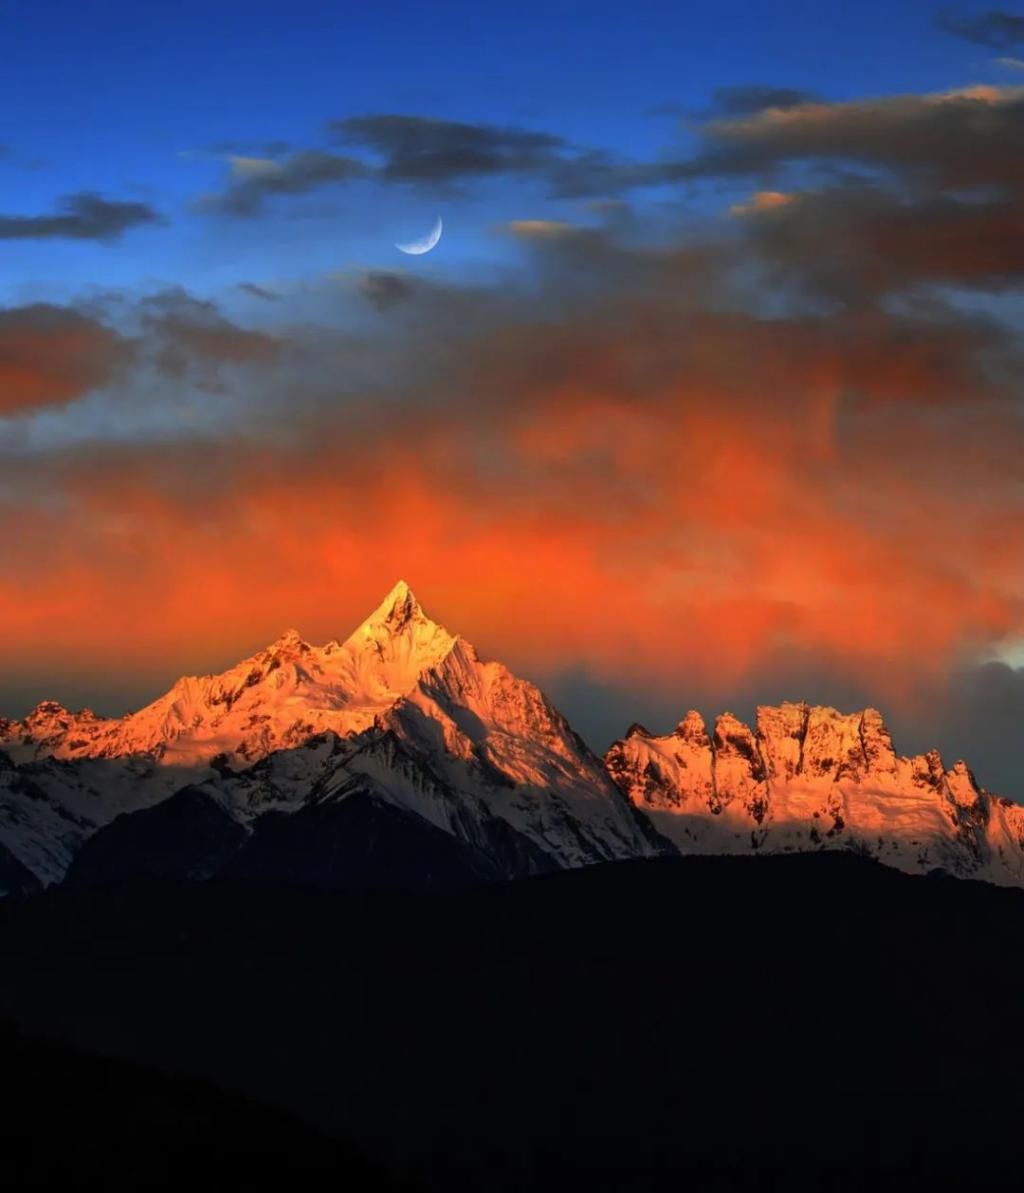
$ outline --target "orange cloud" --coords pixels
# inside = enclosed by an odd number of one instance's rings
[[[796,195],[775,191],[759,191],[753,195],[751,199],[746,202],[733,205],[730,210],[731,215],[740,216],[758,214],[774,211],[792,204],[796,199]]]
[[[210,410],[224,410],[219,438],[84,447],[7,462],[0,484],[0,526],[7,567],[0,576],[0,647],[8,674],[144,672],[156,688],[182,671],[222,667],[294,625],[315,640],[343,635],[403,575],[434,613],[490,654],[539,676],[579,666],[610,680],[652,686],[759,676],[788,659],[862,684],[879,704],[969,655],[1024,636],[1024,500],[1018,480],[1024,447],[1013,339],[993,322],[914,295],[904,310],[877,297],[935,277],[930,262],[945,260],[948,278],[1001,285],[1002,251],[1017,253],[1012,197],[971,204],[933,196],[910,206],[886,192],[841,188],[754,197],[771,217],[739,220],[724,241],[632,249],[598,228],[537,238],[541,225],[523,227],[523,253],[536,253],[529,285],[464,289],[376,274],[357,290],[376,307],[370,339],[306,327],[254,332],[234,325],[214,305],[177,292],[142,299],[127,316],[140,383],[128,396],[140,403],[154,372],[188,394],[216,394]],[[711,136],[782,158],[828,149],[835,125],[862,156],[880,161],[949,141],[920,134],[954,123],[952,153],[998,179],[1007,124],[1022,98],[1003,93],[797,108],[713,125]],[[12,409],[69,400],[112,376],[126,341],[85,316],[51,307],[0,313],[0,389]],[[757,318],[734,276],[750,263],[789,274],[818,298],[811,314]],[[1006,219],[987,240],[978,227],[998,207]]]
[[[943,669],[958,652],[1024,632],[1024,555],[1024,513],[991,472],[1023,446],[1019,428],[992,403],[976,424],[948,427],[929,405],[850,406],[843,393],[852,378],[872,394],[915,392],[933,375],[913,352],[904,366],[881,352],[792,354],[794,328],[746,340],[747,360],[730,360],[736,324],[700,320],[698,358],[640,398],[613,384],[534,386],[517,405],[403,408],[381,421],[370,410],[321,427],[318,444],[285,448],[229,443],[77,462],[60,476],[66,507],[18,514],[19,567],[0,582],[0,622],[7,666],[27,669],[43,654],[80,671],[129,666],[168,679],[182,669],[211,669],[254,649],[292,623],[317,640],[345,634],[399,574],[409,579],[431,611],[492,654],[541,675],[575,664],[612,679],[668,685],[688,676],[737,678],[793,651],[873,685],[882,700],[907,681]],[[629,357],[627,344],[604,348],[607,359]]]
[[[0,311],[0,416],[38,407],[68,402],[109,379],[116,365],[124,357],[124,345],[117,334],[92,319],[66,308],[39,304],[31,306]]]

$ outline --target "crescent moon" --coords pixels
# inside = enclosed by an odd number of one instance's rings
[[[418,240],[404,243],[396,243],[395,247],[404,253],[411,255],[422,255],[432,250],[441,239],[443,228],[442,218],[438,217],[435,225],[427,235]]]

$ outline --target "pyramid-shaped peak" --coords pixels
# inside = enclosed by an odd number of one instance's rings
[[[344,648],[358,656],[370,650],[375,668],[389,660],[402,660],[402,670],[414,676],[427,667],[435,665],[449,653],[456,640],[455,636],[428,617],[405,581],[399,581],[381,603],[345,642]],[[393,687],[398,683],[396,676],[388,684]]]
[[[365,624],[375,626],[386,626],[393,632],[400,630],[412,620],[429,621],[415,595],[405,580],[399,580],[367,620]]]
[[[415,595],[408,584],[404,579],[399,579],[385,598],[385,603],[390,602],[397,603],[411,601],[417,604]]]

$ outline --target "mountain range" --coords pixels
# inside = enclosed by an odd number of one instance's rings
[[[657,737],[636,724],[599,759],[539,690],[429,618],[403,581],[346,640],[313,647],[294,630],[220,675],[181,678],[166,694],[139,711],[112,720],[44,701],[22,720],[0,720],[0,892],[22,893],[55,883],[87,885],[143,878],[201,879],[228,876],[327,887],[441,887],[538,874],[600,862],[684,853],[721,854],[851,850],[912,873],[940,872],[1024,887],[1024,807],[982,790],[963,761],[946,769],[938,753],[900,758],[878,711],[849,714],[797,703],[759,709],[754,731],[726,712],[709,731],[698,713],[689,711],[672,734]]]

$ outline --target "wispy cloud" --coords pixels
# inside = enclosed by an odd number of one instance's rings
[[[242,282],[237,284],[237,289],[252,296],[265,301],[280,301],[281,295],[275,291],[267,287],[255,283],[247,282]]]
[[[935,18],[936,27],[942,31],[979,45],[998,50],[1007,50],[1024,43],[1024,15],[1013,14],[1003,10],[990,10],[982,14],[969,14],[955,8],[946,7],[939,10]]]
[[[560,137],[547,133],[512,127],[501,127],[399,114],[375,114],[331,121],[331,133],[340,141],[361,146],[381,159],[376,169],[380,177],[403,182],[447,183],[480,176],[538,172],[546,168],[567,145]]]
[[[18,215],[0,215],[0,239],[13,240],[25,239],[62,238],[111,242],[117,240],[126,231],[144,225],[163,222],[161,217],[150,205],[140,202],[111,201],[91,192],[82,192],[62,198],[55,213],[28,216]]]
[[[402,274],[391,271],[368,271],[358,279],[358,290],[368,303],[380,311],[385,311],[412,298],[416,290],[416,284],[412,279]]]
[[[713,111],[723,115],[745,115],[769,109],[786,109],[817,101],[819,97],[814,93],[803,90],[759,84],[746,84],[719,88],[713,92]]]
[[[528,239],[543,239],[571,234],[575,229],[575,225],[567,221],[547,219],[521,219],[512,221],[505,225],[505,230],[517,237]]]
[[[500,127],[386,112],[330,121],[328,131],[334,142],[350,146],[358,156],[313,148],[282,157],[252,154],[226,154],[229,171],[228,184],[221,193],[204,197],[199,209],[238,216],[256,215],[271,196],[303,195],[321,188],[364,180],[405,187],[441,187],[470,184],[496,178],[530,180],[541,183],[553,195],[564,198],[610,198],[636,189],[669,183],[686,174],[677,161],[641,162],[618,158],[600,149],[574,145],[554,133],[515,127]]]
[[[365,164],[354,158],[317,150],[305,150],[280,159],[234,156],[229,159],[231,176],[228,187],[220,195],[208,196],[199,204],[202,210],[217,211],[236,216],[253,216],[261,210],[269,197],[283,195],[302,195],[326,186],[342,184],[364,177],[368,172]]]
[[[778,210],[789,205],[795,201],[796,195],[775,191],[760,191],[747,201],[731,206],[730,213],[735,216],[744,216],[760,214]]]
[[[809,103],[786,109],[768,109],[746,116],[713,120],[703,128],[704,148],[693,161],[679,163],[680,173],[707,177],[748,174],[783,168],[794,161],[845,163],[853,161],[905,177],[928,177],[931,182],[960,187],[1024,183],[1024,156],[1020,152],[1020,129],[1024,114],[1024,88],[980,85],[933,94],[897,96],[835,103]]]

